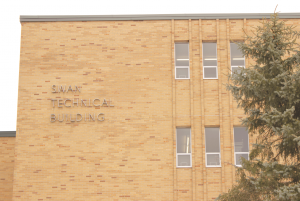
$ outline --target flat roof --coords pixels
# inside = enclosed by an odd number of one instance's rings
[[[213,14],[214,13],[210,14],[145,14],[123,15],[20,15],[20,22],[43,22],[50,21],[48,22],[63,21],[114,21],[135,20],[172,20],[172,19],[176,20],[199,19],[256,19],[269,18],[274,13],[217,13]],[[300,13],[279,13],[279,18],[283,19],[287,19],[300,18]]]
[[[16,131],[0,131],[0,137],[16,137]]]

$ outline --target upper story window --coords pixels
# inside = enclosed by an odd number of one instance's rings
[[[218,128],[205,128],[205,141],[206,159],[206,167],[221,167],[220,147],[220,129]]]
[[[244,68],[245,66],[245,58],[241,51],[238,47],[237,44],[233,43],[230,43],[231,60],[231,71],[232,73],[237,72],[241,71],[240,70],[240,68]]]
[[[192,167],[191,147],[191,129],[189,128],[177,128],[176,131],[176,150],[177,154],[176,155],[177,167]]]
[[[217,44],[215,43],[203,43],[203,78],[206,79],[218,79],[217,64]]]
[[[249,139],[248,132],[246,127],[234,127],[234,149],[235,165],[237,166],[241,166],[241,157],[246,158],[244,159],[249,160]]]
[[[190,78],[189,65],[189,43],[187,42],[185,43],[175,43],[175,78],[178,79],[188,79]]]

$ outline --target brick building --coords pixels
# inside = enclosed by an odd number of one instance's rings
[[[235,181],[235,165],[239,165],[239,157],[247,158],[253,139],[241,125],[240,119],[244,117],[243,111],[239,109],[224,84],[228,83],[227,75],[231,72],[250,65],[252,61],[244,57],[233,42],[244,40],[245,33],[250,34],[253,27],[258,26],[263,17],[269,18],[270,14],[190,14],[186,15],[129,15],[95,16],[20,16],[22,29],[21,40],[19,90],[16,138],[2,137],[0,147],[2,156],[0,174],[0,200],[68,200],[72,201],[115,200],[160,200],[164,201],[213,200],[222,192],[227,192]],[[280,18],[300,30],[300,13],[281,13]]]

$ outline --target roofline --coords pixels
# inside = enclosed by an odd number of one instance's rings
[[[0,131],[0,137],[16,137],[16,131]]]
[[[47,21],[51,22],[60,21],[114,21],[137,20],[173,20],[171,19],[177,20],[200,19],[256,19],[269,18],[274,13],[215,13],[211,14],[146,14],[124,15],[20,15],[20,22],[43,22]],[[300,13],[279,13],[279,18],[283,19],[283,18],[287,19],[300,18]]]

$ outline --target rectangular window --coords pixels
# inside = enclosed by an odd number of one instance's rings
[[[177,128],[176,131],[176,146],[177,152],[176,156],[177,162],[177,167],[192,167],[191,148],[191,129],[189,128]]]
[[[241,157],[245,158],[245,159],[249,160],[249,138],[247,128],[243,127],[234,127],[234,149],[235,165],[237,166],[241,166]]]
[[[231,60],[231,71],[232,73],[236,72],[240,72],[240,68],[244,68],[245,66],[245,58],[242,53],[240,49],[238,48],[237,44],[233,43],[230,43]]]
[[[206,156],[206,167],[221,167],[220,156],[220,133],[219,128],[205,128],[205,138]]]
[[[217,44],[215,43],[203,43],[203,78],[206,79],[216,79],[218,78],[217,65]]]
[[[178,79],[188,79],[190,78],[189,67],[189,43],[175,43],[175,78]]]

